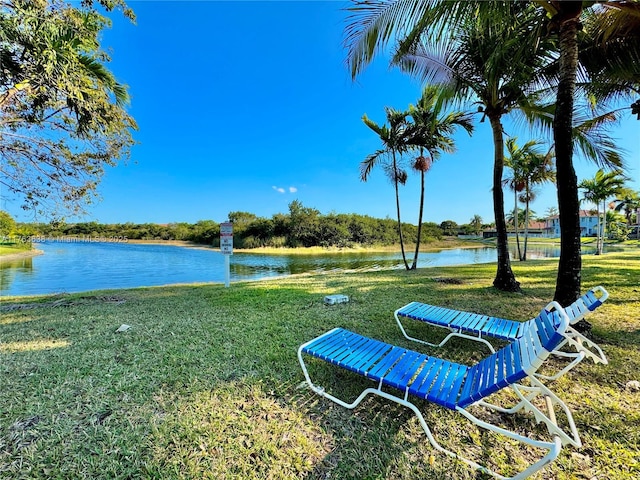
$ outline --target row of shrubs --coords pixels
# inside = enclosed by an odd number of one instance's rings
[[[398,222],[390,218],[380,219],[358,214],[321,214],[318,210],[304,206],[297,200],[289,204],[289,213],[278,213],[267,219],[248,212],[230,212],[228,219],[234,226],[234,244],[236,248],[281,247],[348,247],[356,245],[370,246],[375,245],[393,245],[398,243]],[[18,228],[24,235],[40,235],[45,237],[66,236],[81,236],[135,240],[185,240],[219,247],[220,224],[212,220],[202,220],[192,224],[183,222],[163,224],[143,223],[103,224],[95,222],[73,223],[40,223],[18,224]],[[453,221],[445,221],[439,225],[433,222],[423,223],[421,235],[423,242],[465,232]],[[405,223],[401,226],[406,243],[415,243],[417,239],[417,226]]]

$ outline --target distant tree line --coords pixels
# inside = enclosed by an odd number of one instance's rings
[[[382,246],[398,244],[397,222],[392,218],[378,219],[367,215],[330,213],[322,214],[316,209],[304,206],[299,200],[289,203],[289,213],[278,213],[269,218],[261,217],[249,212],[237,211],[229,213],[228,218],[234,224],[234,247],[239,248],[280,247],[307,247],[318,246],[325,247]],[[130,240],[183,240],[219,247],[220,224],[212,220],[201,220],[193,224],[184,222],[163,224],[148,223],[140,224],[129,223],[113,224],[103,224],[96,222],[70,223],[61,222],[41,223],[17,223],[16,233],[29,236],[36,235],[45,237],[78,236],[109,238],[126,238]],[[455,221],[447,220],[438,224],[431,222],[422,225],[421,242],[438,240],[445,236],[477,233],[477,228],[471,224],[459,226]],[[402,227],[408,243],[416,243],[418,226],[403,223]]]

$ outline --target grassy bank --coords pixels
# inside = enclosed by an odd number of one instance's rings
[[[0,256],[7,255],[12,255],[22,253],[26,251],[32,250],[32,245],[29,243],[13,243],[9,244],[0,244]]]
[[[282,247],[277,248],[273,247],[262,247],[250,249],[233,249],[237,252],[250,253],[269,254],[273,255],[282,254],[295,254],[308,255],[332,253],[369,252],[400,252],[400,244],[396,245],[355,245],[351,247],[298,247],[294,248]],[[454,237],[445,237],[439,240],[432,240],[428,242],[421,243],[420,248],[420,252],[427,252],[458,248],[471,248],[486,247],[487,243],[481,240],[471,239],[461,239]],[[412,261],[415,248],[415,244],[405,245],[405,251],[408,261]]]
[[[300,388],[303,377],[295,355],[298,345],[338,325],[369,336],[468,364],[488,354],[479,344],[458,340],[439,350],[419,347],[403,340],[391,314],[396,308],[415,300],[522,320],[538,312],[553,296],[556,261],[532,261],[512,266],[525,291],[523,295],[501,293],[490,287],[495,271],[492,265],[348,274],[332,274],[233,284],[228,290],[218,285],[168,287],[95,292],[65,296],[8,299],[2,303],[0,337],[0,478],[25,479],[73,478],[290,479],[469,479],[484,478],[465,466],[433,451],[411,411],[378,398],[370,398],[352,412]],[[640,394],[624,387],[631,380],[640,380],[640,263],[637,252],[584,257],[584,288],[601,284],[610,291],[610,300],[590,316],[594,337],[610,359],[609,366],[584,363],[550,386],[571,407],[584,444],[580,449],[567,447],[537,478],[633,479],[640,475]],[[443,445],[471,456],[509,474],[531,457],[509,441],[474,428],[459,415],[425,402],[417,402]],[[364,379],[323,363],[309,362],[315,380],[350,401],[369,383]],[[537,430],[530,416],[503,417],[509,427],[524,431]],[[322,304],[323,295],[343,292],[351,297],[351,303],[329,307]],[[420,325],[412,333],[435,340],[443,333]],[[123,323],[132,326],[128,331],[115,333]]]

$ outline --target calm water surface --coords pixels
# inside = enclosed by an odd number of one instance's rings
[[[123,243],[80,243],[46,242],[37,244],[36,248],[45,251],[44,255],[0,263],[0,294],[5,295],[25,295],[80,291],[187,283],[224,282],[224,257],[218,251],[162,245],[147,245]],[[273,255],[246,253],[236,253],[231,256],[231,281],[248,280],[310,272],[350,271],[403,268],[400,253],[360,253],[351,252],[307,255]],[[437,252],[420,252],[418,267],[442,266],[496,262],[495,248],[476,248],[472,249],[454,249]],[[528,258],[555,257],[559,256],[559,247],[530,248]]]

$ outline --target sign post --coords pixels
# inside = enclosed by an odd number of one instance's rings
[[[221,252],[224,256],[225,260],[225,287],[229,288],[230,284],[230,257],[233,253],[233,224],[230,222],[225,222],[220,224],[220,246]]]

